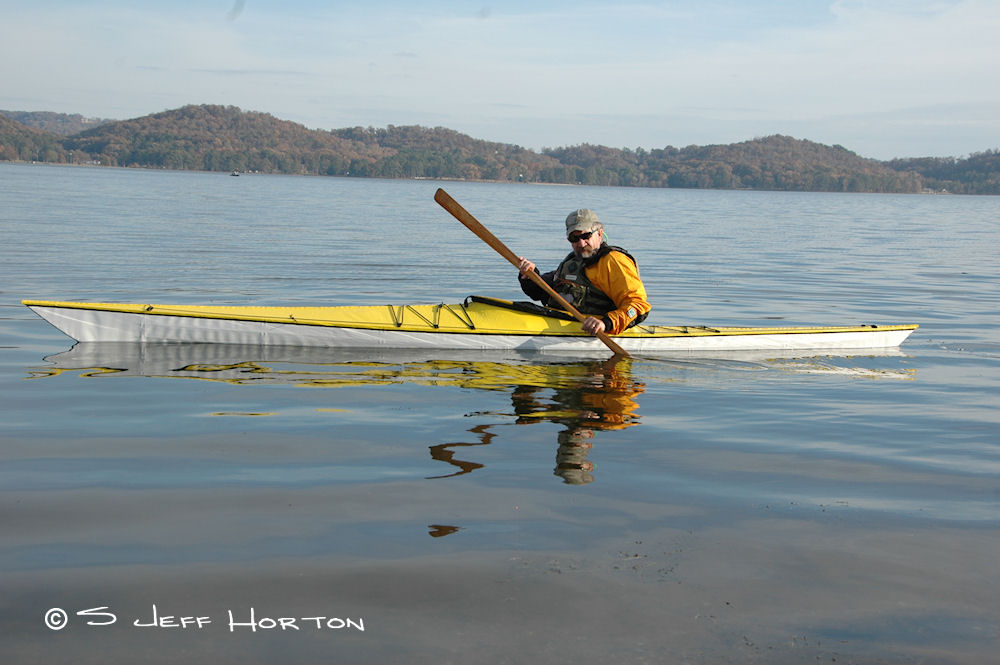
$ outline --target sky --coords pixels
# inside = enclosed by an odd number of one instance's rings
[[[78,113],[88,117],[128,119],[192,104],[232,105],[321,129],[415,125],[449,128],[476,138],[540,149],[589,144],[632,149],[733,143],[776,134],[844,147],[868,158],[959,157],[1000,147],[1000,0],[736,0],[612,1],[308,0],[0,0],[0,110]]]

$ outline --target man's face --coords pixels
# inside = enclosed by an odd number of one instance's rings
[[[592,231],[583,233],[576,231],[569,235],[568,239],[572,246],[573,250],[577,256],[583,259],[589,258],[595,254],[600,247],[602,243],[603,234],[601,229],[596,229]]]

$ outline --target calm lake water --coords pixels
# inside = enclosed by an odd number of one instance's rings
[[[1000,648],[1000,307],[1000,199],[993,197],[810,194],[571,187],[211,174],[0,164],[0,396],[0,515],[0,661],[7,663],[769,663],[990,663]],[[546,267],[569,251],[560,231],[569,210],[591,206],[605,221],[611,240],[636,254],[654,307],[650,322],[669,324],[920,323],[921,328],[898,350],[863,356],[692,358],[640,358],[614,363],[512,354],[372,353],[178,345],[76,345],[18,303],[23,298],[214,304],[384,304],[458,302],[472,293],[520,300],[514,269],[433,202],[441,185],[510,247]]]

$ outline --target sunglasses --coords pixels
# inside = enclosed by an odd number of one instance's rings
[[[571,243],[575,243],[580,241],[587,240],[596,232],[594,231],[589,231],[589,232],[573,235],[568,237],[568,241]]]

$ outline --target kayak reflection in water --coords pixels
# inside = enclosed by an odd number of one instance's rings
[[[646,387],[632,378],[631,359],[616,357],[603,361],[555,362],[520,362],[484,360],[481,352],[472,353],[468,359],[431,360],[415,359],[407,351],[385,352],[380,356],[369,350],[339,353],[336,359],[330,357],[330,350],[290,348],[263,349],[238,345],[196,344],[81,343],[62,353],[47,357],[48,366],[30,370],[33,378],[56,377],[71,371],[86,377],[120,377],[183,378],[255,386],[274,384],[330,388],[409,384],[509,392],[512,403],[514,424],[522,425],[548,421],[565,426],[558,434],[555,473],[571,484],[592,483],[594,466],[588,459],[596,431],[621,429],[638,424],[636,399]],[[456,469],[434,478],[447,478],[480,470],[485,464],[457,458],[458,450],[492,444],[499,423],[482,423],[469,430],[475,440],[430,445],[431,457]]]

